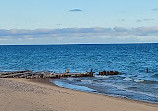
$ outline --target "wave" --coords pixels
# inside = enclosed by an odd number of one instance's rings
[[[111,86],[116,88],[120,90],[126,90],[127,87],[123,85],[118,85],[111,83],[106,83],[102,82],[104,83],[97,83],[99,84],[108,86],[112,87]]]
[[[146,95],[152,97],[154,97],[158,98],[158,96],[157,95],[145,92],[137,91],[136,91],[132,89],[137,89],[137,87],[130,87],[126,89],[127,92],[131,92],[139,94]]]
[[[137,80],[133,80],[138,83],[153,84],[157,84],[158,82],[158,81],[147,80],[139,79],[135,79]]]
[[[137,79],[133,81],[137,82],[143,82],[145,80],[139,79]]]
[[[111,76],[107,76],[95,75],[96,78],[109,78]]]
[[[130,90],[137,89],[137,87],[132,86],[134,87],[129,87],[126,89]]]
[[[73,78],[67,78],[67,80],[72,81],[73,81]]]
[[[154,97],[158,98],[158,96],[154,94],[149,93],[145,92],[137,91],[134,90],[138,88],[136,87],[129,87],[121,85],[115,85],[111,83],[107,83],[103,85],[105,85],[112,86],[118,89],[119,90],[123,90],[129,92],[138,94],[145,95],[152,97]],[[114,93],[114,95],[115,95],[115,94]],[[125,97],[126,97],[126,96],[125,95]]]
[[[151,75],[153,76],[151,77],[158,78],[158,74],[153,74],[155,75]]]
[[[81,82],[85,82],[92,83],[92,80],[81,80]]]
[[[131,78],[127,77],[122,80],[131,81],[132,79]]]

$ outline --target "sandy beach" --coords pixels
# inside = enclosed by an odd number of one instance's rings
[[[58,87],[50,83],[46,79],[42,80],[17,79],[12,79],[6,78],[8,79],[2,79],[1,77],[0,82],[0,111],[157,111],[158,109],[158,104],[154,104],[125,99],[110,97],[102,95],[89,93],[85,92],[76,91],[68,89]]]

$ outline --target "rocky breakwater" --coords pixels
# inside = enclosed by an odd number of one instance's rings
[[[110,75],[119,75],[121,73],[117,71],[103,71],[98,73],[100,74],[98,75],[107,75],[105,76]]]

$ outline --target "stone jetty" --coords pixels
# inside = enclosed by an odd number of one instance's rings
[[[83,73],[70,73],[69,70],[65,70],[65,73],[59,73],[51,72],[43,71],[39,72],[35,72],[27,70],[23,71],[19,71],[5,72],[0,72],[0,78],[24,78],[31,79],[46,78],[59,78],[74,77],[93,77],[95,72],[92,71],[92,68],[90,72],[85,71],[87,72]],[[102,71],[104,72],[99,72],[99,75],[116,75],[121,74],[117,71]]]
[[[117,71],[103,71],[98,73],[100,74],[98,75],[116,75],[121,74]]]
[[[39,72],[33,72],[28,70],[24,71],[20,71],[6,72],[0,72],[0,78],[25,78],[30,79],[45,78],[57,78],[72,77],[93,77],[94,71],[93,73],[92,68],[90,72],[80,73],[69,73],[69,71],[65,71],[65,73],[61,73],[47,72],[46,71],[44,72],[45,71]]]

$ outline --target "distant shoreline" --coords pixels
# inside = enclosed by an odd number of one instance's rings
[[[95,43],[77,43],[79,44],[73,43],[64,43],[66,44],[62,43],[64,44],[5,44],[1,45],[0,43],[0,46],[49,46],[53,45],[51,46],[56,45],[126,45],[139,44],[158,44],[158,43],[109,43],[101,44],[97,43],[99,44]]]

